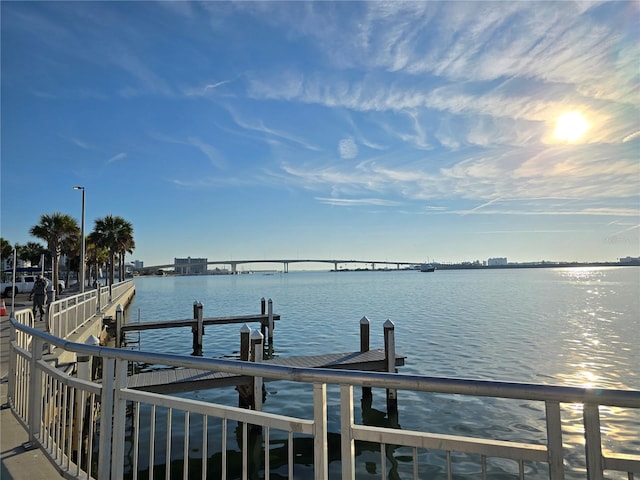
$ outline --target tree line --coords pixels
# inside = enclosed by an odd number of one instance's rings
[[[29,242],[24,245],[15,245],[17,259],[29,262],[33,265],[39,263],[42,254],[51,259],[52,279],[53,285],[57,285],[60,277],[60,259],[63,254],[68,258],[67,273],[73,271],[79,274],[81,268],[81,230],[76,219],[69,215],[56,212],[52,214],[42,214],[39,223],[30,228],[29,234],[44,241],[46,245],[35,242]],[[118,264],[119,278],[124,280],[125,272],[125,253],[132,254],[135,247],[132,224],[120,216],[109,215],[95,220],[93,231],[85,236],[85,267],[89,269],[88,278],[98,278],[98,270],[106,264],[109,272],[109,285],[114,283],[116,260]],[[0,237],[1,257],[5,259],[12,259],[14,247],[5,239]]]

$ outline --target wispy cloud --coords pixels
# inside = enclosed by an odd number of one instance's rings
[[[624,143],[640,138],[640,131],[636,131],[626,136],[622,139],[623,144]]]
[[[490,210],[474,212],[479,215],[501,215],[524,216],[605,216],[638,217],[638,211],[633,209],[600,208],[602,209],[564,210],[522,210],[518,209],[512,210],[502,209],[504,210]],[[469,211],[464,210],[458,211],[453,211],[449,212],[463,215]]]
[[[178,187],[188,189],[206,189],[226,187],[245,187],[255,185],[255,182],[247,178],[240,178],[233,176],[203,176],[205,177],[181,179],[175,178],[166,181]]]
[[[468,214],[477,212],[479,210],[489,206],[501,200],[501,198],[496,198],[489,201],[475,207],[466,212],[465,215]]]
[[[324,197],[316,197],[316,200],[322,203],[335,206],[380,206],[397,207],[403,204],[400,202],[392,201],[384,199],[372,198],[348,199],[344,198]]]
[[[271,138],[280,139],[290,143],[293,143],[303,147],[308,150],[315,151],[320,151],[321,148],[308,142],[304,139],[296,135],[284,131],[271,128],[266,126],[262,120],[248,120],[240,117],[238,113],[233,110],[229,110],[235,123],[240,127],[244,129],[262,134],[267,138]]]
[[[206,143],[200,139],[196,137],[188,137],[186,144],[193,146],[199,150],[210,160],[211,164],[218,168],[223,168],[226,166],[226,162],[225,158],[218,149],[211,145]]]
[[[231,83],[231,80],[223,80],[215,82],[206,84],[203,87],[202,85],[195,87],[186,87],[181,90],[184,96],[191,97],[205,97],[209,96],[221,87],[230,83]]]
[[[226,157],[218,148],[196,136],[191,136],[186,139],[178,138],[165,134],[154,132],[150,136],[159,141],[165,142],[173,144],[182,145],[194,148],[204,154],[213,166],[219,169],[223,169],[227,167],[228,163]]]
[[[107,160],[106,163],[109,164],[119,161],[127,157],[127,153],[122,152],[115,155]]]
[[[614,233],[613,235],[616,236],[621,235],[628,232],[635,230],[640,229],[640,224],[638,224],[622,230]]]
[[[83,149],[88,150],[90,150],[94,148],[87,143],[77,138],[71,138],[70,141],[77,146]]]

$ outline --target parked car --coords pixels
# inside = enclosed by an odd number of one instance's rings
[[[11,294],[30,293],[32,290],[38,275],[18,275],[15,283],[11,280],[2,283],[0,287],[0,291],[5,298],[13,295]],[[57,294],[60,294],[65,288],[65,282],[59,279],[58,284]],[[46,278],[47,286],[51,285],[51,281]]]

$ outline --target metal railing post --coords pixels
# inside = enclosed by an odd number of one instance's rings
[[[43,340],[37,337],[32,337],[31,346],[31,359],[30,366],[29,389],[28,399],[29,403],[29,417],[28,421],[29,429],[29,443],[35,446],[36,436],[39,431],[41,420],[42,384],[42,379],[39,373],[38,364],[42,357],[43,344]]]
[[[113,410],[113,448],[111,462],[111,470],[112,478],[123,478],[125,438],[126,430],[126,400],[121,397],[121,391],[126,388],[127,382],[127,372],[128,362],[118,358],[115,362],[115,381]]]
[[[98,478],[103,479],[111,478],[110,474],[112,438],[112,421],[114,398],[114,387],[115,359],[111,358],[103,357],[103,364],[102,385],[100,403],[101,401],[99,447],[98,472]]]
[[[587,476],[588,480],[603,480],[603,468],[599,409],[598,405],[590,404],[584,404],[583,411],[585,438],[585,451],[587,471]]]
[[[341,433],[341,450],[342,480],[355,480],[355,467],[354,463],[355,455],[355,444],[353,436],[352,427],[354,423],[353,390],[353,386],[349,385],[341,385],[341,411],[340,415]]]
[[[96,314],[100,313],[101,309],[101,287],[100,282],[96,282]]]
[[[327,429],[327,412],[326,389],[326,384],[322,383],[314,383],[313,388],[314,410],[314,478],[317,480],[328,480],[328,452]]]
[[[562,439],[562,432],[561,415],[559,402],[549,401],[545,401],[546,415],[547,444],[548,452],[549,474],[550,480],[564,480],[564,466],[563,462],[564,458]]]
[[[17,357],[17,352],[15,348],[17,333],[15,326],[10,323],[9,364],[8,381],[7,402],[11,407],[15,407],[15,388]],[[11,319],[15,321],[12,315]]]

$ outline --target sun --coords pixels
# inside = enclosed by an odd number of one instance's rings
[[[568,112],[563,114],[558,117],[555,130],[555,135],[556,139],[572,143],[577,141],[586,133],[590,126],[584,116],[578,112],[572,111],[574,112]]]

